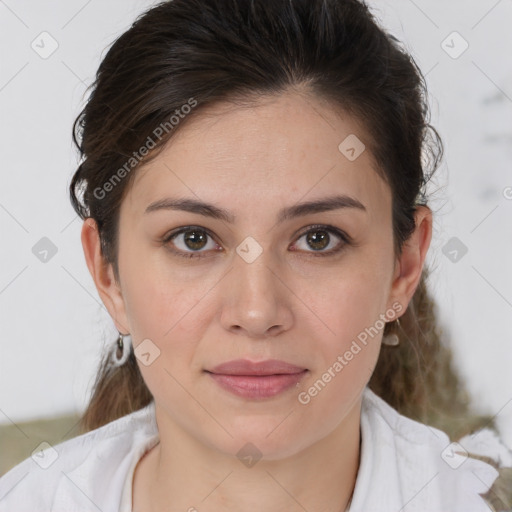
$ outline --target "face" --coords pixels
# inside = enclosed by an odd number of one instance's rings
[[[155,159],[139,170],[121,206],[119,234],[120,293],[111,292],[106,302],[120,332],[130,332],[138,359],[141,373],[156,402],[159,416],[204,444],[233,455],[247,442],[251,442],[270,459],[287,456],[307,447],[335,431],[358,402],[376,364],[385,321],[398,317],[405,310],[412,288],[394,286],[399,265],[394,261],[390,190],[376,173],[369,149],[350,160],[338,147],[350,134],[367,141],[362,125],[316,97],[288,93],[259,102],[251,109],[220,103],[182,128]],[[239,359],[252,361],[281,360],[298,369],[269,368],[265,373],[289,373],[277,376],[233,376],[234,368],[211,373],[217,365]],[[164,201],[189,200],[188,207],[162,207]],[[324,206],[298,209],[299,204],[318,202]],[[213,208],[193,206],[193,202],[207,203]]]

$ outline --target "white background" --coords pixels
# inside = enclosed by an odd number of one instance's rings
[[[1,65],[0,72],[1,145],[0,226],[0,424],[84,410],[102,349],[115,341],[117,331],[98,295],[84,259],[80,238],[81,221],[71,208],[67,190],[78,159],[71,141],[71,125],[86,99],[86,91],[107,48],[152,2],[137,0],[85,0],[57,1],[0,0]],[[512,1],[422,0],[375,0],[369,4],[383,24],[404,43],[426,75],[432,102],[432,123],[438,128],[446,147],[445,160],[429,190],[435,217],[433,238],[427,262],[433,268],[432,291],[438,304],[441,327],[451,341],[457,364],[480,412],[495,415],[504,440],[512,446],[512,103]],[[470,44],[467,50],[455,60],[446,53],[441,43],[455,30]],[[45,60],[30,47],[45,30],[59,43],[56,51]],[[49,237],[58,251],[46,264],[36,258],[31,249],[43,237]],[[456,264],[441,252],[450,238],[457,237],[469,250]],[[446,41],[457,51],[463,42],[452,37]]]

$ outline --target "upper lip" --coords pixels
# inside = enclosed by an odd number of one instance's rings
[[[254,362],[244,359],[237,359],[220,364],[208,371],[212,373],[228,375],[263,375],[286,374],[297,374],[307,369],[294,365],[281,360],[271,359],[258,362]]]

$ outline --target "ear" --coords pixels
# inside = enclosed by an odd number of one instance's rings
[[[106,262],[101,251],[99,232],[96,221],[89,216],[83,223],[81,234],[81,240],[87,265],[102,301],[106,307],[115,324],[118,331],[124,334],[130,333],[128,320],[126,314],[124,301],[119,284],[115,280],[113,269],[111,264]]]
[[[402,253],[396,262],[392,285],[391,287],[388,308],[396,301],[400,302],[405,310],[413,296],[421,277],[424,263],[428,249],[430,245],[432,234],[432,212],[428,206],[417,206],[415,214],[415,229],[409,239],[403,245]]]

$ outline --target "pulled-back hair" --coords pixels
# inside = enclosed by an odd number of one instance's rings
[[[175,133],[214,102],[250,102],[298,88],[359,119],[370,139],[364,141],[378,167],[376,171],[389,186],[392,194],[393,248],[397,257],[415,228],[414,215],[417,205],[427,205],[426,185],[442,159],[443,144],[435,128],[430,125],[427,91],[423,74],[398,40],[380,27],[367,5],[359,0],[173,0],[160,3],[139,16],[129,29],[115,41],[100,64],[88,101],[73,125],[73,139],[79,150],[81,162],[69,185],[72,204],[81,219],[92,217],[98,224],[102,254],[119,282],[118,259],[119,208],[140,165],[153,159]],[[400,320],[399,347],[383,347],[368,386],[402,414],[461,436],[486,419],[471,416],[469,398],[452,367],[451,352],[436,323],[435,304],[427,290],[429,270],[426,265],[414,295]],[[90,401],[81,421],[81,431],[91,430],[147,405],[153,398],[143,379],[132,351],[126,364],[118,368],[109,365],[110,352],[103,354]],[[139,161],[140,148],[149,146],[151,151]],[[384,336],[394,325],[386,324]],[[116,169],[118,181],[112,182]]]

